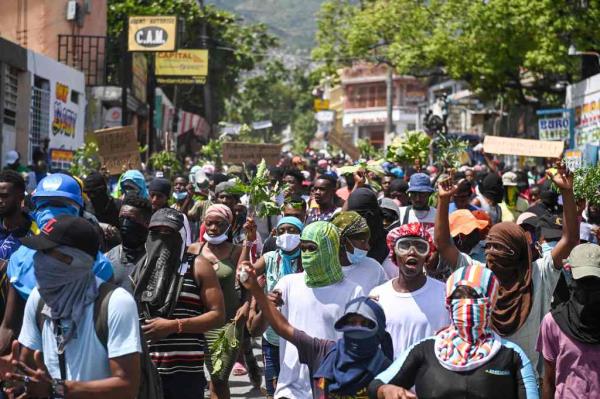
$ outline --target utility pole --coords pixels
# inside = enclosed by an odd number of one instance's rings
[[[122,35],[122,45],[123,59],[121,63],[121,73],[120,80],[122,92],[121,95],[121,126],[128,126],[128,110],[127,106],[129,82],[131,77],[131,62],[130,64],[131,55],[128,49],[128,43],[127,39],[128,29],[128,16],[124,15]]]
[[[393,73],[394,71],[392,65],[387,65],[386,86],[386,101],[387,115],[385,129],[385,135],[387,136],[391,134],[394,130],[393,117]]]

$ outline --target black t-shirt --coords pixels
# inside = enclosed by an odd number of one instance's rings
[[[378,376],[369,386],[369,398],[377,398],[377,390],[381,385],[390,384],[409,389],[414,386],[416,395],[420,399],[452,399],[456,398],[473,399],[522,399],[539,398],[537,382],[533,368],[523,351],[515,344],[503,340],[501,349],[489,362],[473,370],[462,372],[448,370],[441,365],[434,352],[434,336],[417,344],[406,353],[402,355],[385,371]]]

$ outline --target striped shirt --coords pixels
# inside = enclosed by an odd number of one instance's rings
[[[203,334],[187,333],[182,334],[173,334],[154,344],[149,344],[150,356],[160,374],[191,373],[203,373],[204,353],[204,338]],[[184,276],[183,286],[172,315],[170,319],[183,319],[195,317],[201,315],[204,310],[200,295],[200,289],[194,278],[191,267]]]

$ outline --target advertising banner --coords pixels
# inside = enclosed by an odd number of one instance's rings
[[[267,165],[276,165],[279,161],[281,153],[282,144],[259,144],[239,142],[225,142],[222,144],[223,160],[226,163],[242,164],[243,163],[250,163],[259,164],[264,157]]]
[[[127,126],[96,130],[94,134],[98,145],[99,155],[102,165],[105,166],[111,175],[121,174],[124,169],[138,168],[142,165],[139,150],[139,145],[134,126]]]
[[[128,47],[129,51],[157,52],[160,51],[174,51],[176,48],[177,17],[173,16],[130,16],[128,30]]]
[[[547,141],[550,140],[567,140],[569,137],[569,118],[556,117],[558,118],[542,118],[538,120],[539,138],[541,140]]]
[[[486,136],[484,140],[484,152],[492,154],[512,155],[533,157],[552,158],[561,158],[564,148],[564,142],[560,141],[547,141],[511,138],[495,136]]]
[[[181,49],[175,52],[160,52],[155,54],[155,71],[157,76],[208,76],[208,50],[196,49]]]

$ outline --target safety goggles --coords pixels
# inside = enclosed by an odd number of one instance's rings
[[[410,252],[411,248],[419,255],[423,256],[428,255],[430,251],[430,247],[429,243],[425,240],[420,238],[410,237],[401,238],[396,241],[394,248],[397,255],[404,255]]]

